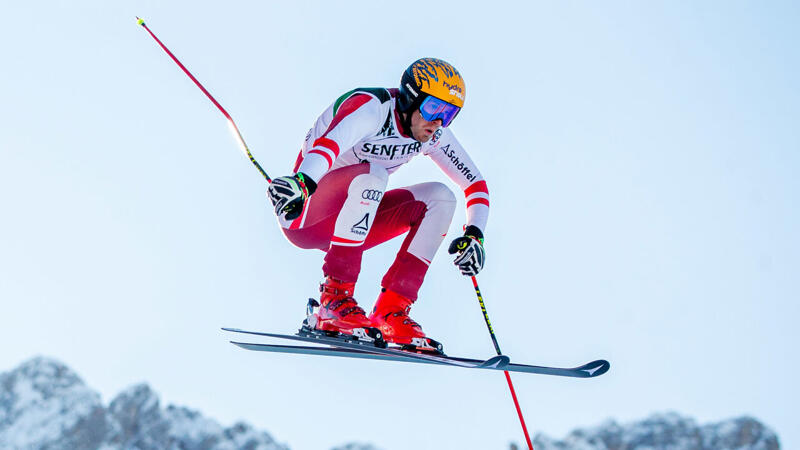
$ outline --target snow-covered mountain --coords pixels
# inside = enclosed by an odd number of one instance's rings
[[[12,371],[0,374],[0,449],[131,450],[167,449],[196,450],[288,450],[288,446],[276,442],[267,432],[255,430],[249,424],[239,423],[227,428],[193,410],[170,405],[162,409],[158,396],[145,384],[136,385],[119,394],[107,407],[103,405],[99,394],[90,388],[69,368],[55,360],[39,357],[28,361]],[[594,428],[576,429],[560,441],[541,434],[534,438],[534,448],[540,450],[779,450],[779,442],[775,433],[753,418],[745,417],[700,426],[693,420],[674,413],[654,415],[642,421],[621,425],[611,420]],[[351,443],[333,450],[378,450],[371,445]]]
[[[145,384],[134,386],[121,393],[106,408],[101,402],[100,395],[91,389],[69,368],[54,360],[40,357],[28,361],[11,372],[0,374],[0,449],[59,449],[138,450],[161,449],[202,450],[208,449],[223,450],[245,449],[250,450],[288,450],[287,446],[277,443],[268,433],[255,430],[247,424],[239,423],[227,428],[187,408],[171,406],[161,407],[158,396]]]
[[[632,423],[621,425],[612,420],[595,427],[572,430],[563,440],[555,440],[543,434],[535,435],[534,446],[535,450],[629,450],[633,449],[650,450],[776,450],[780,448],[777,435],[754,418],[744,417],[699,426],[693,419],[681,416],[675,413],[664,413],[653,415],[646,419]]]

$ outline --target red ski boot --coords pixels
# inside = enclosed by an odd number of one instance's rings
[[[409,317],[410,306],[415,302],[383,287],[369,318],[373,326],[378,328],[383,334],[383,338],[388,342],[400,345],[404,350],[433,352],[443,354],[442,345],[433,339],[427,338],[420,325]]]
[[[344,334],[373,339],[380,339],[380,334],[377,329],[373,328],[371,321],[367,318],[364,310],[360,307],[352,296],[355,286],[354,282],[348,283],[327,276],[325,280],[320,286],[320,300],[318,310],[310,316],[308,324],[313,328],[325,332],[330,335]]]

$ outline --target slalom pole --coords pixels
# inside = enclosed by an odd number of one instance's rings
[[[498,355],[502,355],[502,353],[492,326],[475,276],[471,277],[480,306],[494,346]],[[521,409],[517,398],[513,384],[508,371],[504,371],[505,377],[507,381],[513,401],[515,405],[526,440],[529,450],[533,450],[533,446],[529,435]]]
[[[256,160],[250,151],[233,119],[227,111],[222,106],[207,90],[186,68],[146,25],[143,19],[136,17],[138,25],[142,26],[159,45],[183,71],[212,102],[222,113],[228,121],[229,127],[233,133],[239,145],[251,162],[259,171],[269,184],[272,180]]]

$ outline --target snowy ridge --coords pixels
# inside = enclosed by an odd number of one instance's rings
[[[288,450],[288,446],[276,442],[268,433],[256,430],[246,423],[239,423],[227,428],[191,409],[171,405],[162,408],[157,394],[146,384],[135,385],[118,394],[106,408],[102,403],[99,394],[91,389],[70,369],[57,361],[39,357],[26,362],[10,372],[0,374],[0,449],[137,450],[163,449],[204,450]],[[711,424],[699,425],[692,419],[673,413],[656,414],[637,422],[621,425],[611,419],[598,426],[576,429],[559,441],[542,434],[535,435],[534,449],[541,450],[776,450],[780,448],[777,435],[757,420],[749,417],[742,417]],[[348,443],[332,450],[379,450],[370,444]],[[517,445],[512,445],[511,449],[522,449]]]
[[[108,427],[105,411],[101,403],[99,394],[91,390],[69,369],[56,361],[43,358],[36,358],[22,365],[12,372],[0,375],[0,440],[0,448],[36,448],[57,443],[66,447],[78,448],[84,442],[88,447],[99,446]]]
[[[780,447],[777,435],[755,419],[748,417],[743,417],[700,426],[692,419],[673,413],[664,413],[653,415],[643,420],[628,424],[620,425],[611,419],[596,427],[577,429],[568,434],[563,440],[555,440],[543,434],[536,435],[533,443],[536,450],[626,450],[630,449],[647,450],[778,450]]]
[[[161,408],[158,396],[145,384],[136,385],[119,394],[106,409],[101,402],[100,395],[92,390],[69,368],[55,360],[39,357],[26,362],[11,372],[0,374],[0,449],[59,449],[138,450],[161,449],[206,450],[288,450],[287,446],[277,443],[268,433],[256,430],[243,422],[227,428],[191,409],[173,406]]]

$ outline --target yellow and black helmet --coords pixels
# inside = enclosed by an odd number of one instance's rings
[[[422,58],[411,64],[402,75],[397,104],[399,110],[403,112],[414,111],[428,95],[435,97],[459,108],[463,107],[465,96],[465,85],[461,74],[450,64],[442,60],[434,58]]]

